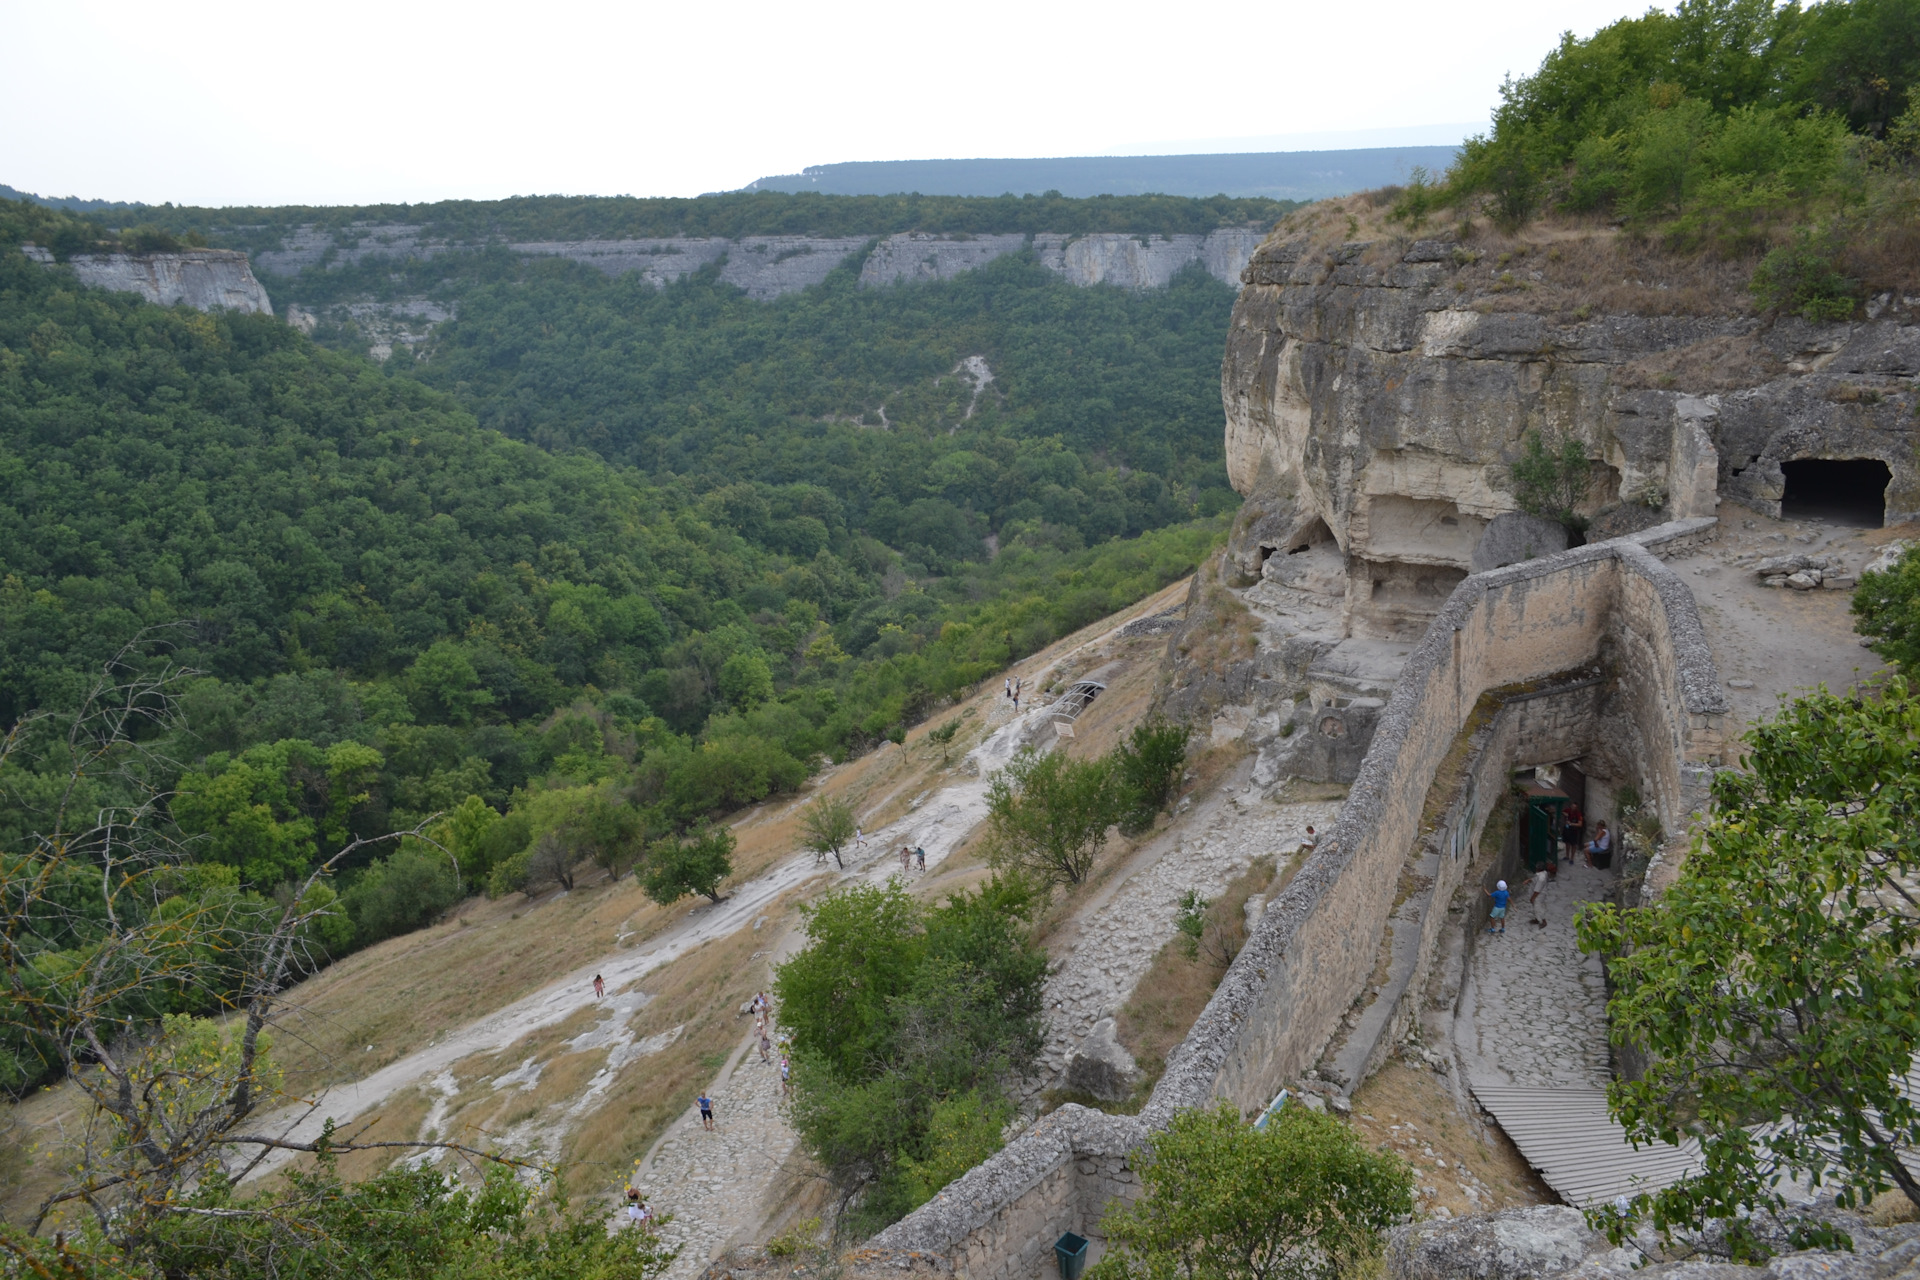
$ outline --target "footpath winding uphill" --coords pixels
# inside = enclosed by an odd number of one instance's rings
[[[556,1158],[620,1073],[672,1042],[674,1031],[639,1038],[628,1023],[649,1000],[639,984],[703,945],[787,918],[783,907],[797,895],[838,884],[881,883],[901,873],[896,851],[903,845],[925,848],[929,877],[973,836],[986,817],[988,781],[1021,747],[1053,745],[1052,712],[1043,705],[1016,714],[1003,699],[984,707],[987,736],[965,756],[957,780],[917,801],[903,818],[866,834],[864,847],[847,850],[845,868],[799,852],[640,945],[609,953],[353,1082],[331,1087],[313,1102],[272,1116],[269,1131],[304,1140],[316,1136],[329,1118],[341,1126],[374,1113],[411,1088],[433,1100],[420,1132],[436,1129],[477,1063],[579,1014],[594,973],[605,977],[610,996],[601,1018],[566,1044],[571,1051],[606,1048],[607,1062],[570,1104],[500,1135],[510,1146]],[[1259,857],[1291,852],[1306,824],[1328,825],[1336,805],[1278,805],[1260,798],[1241,768],[1192,812],[1136,851],[1053,937],[1056,971],[1048,986],[1049,1039],[1034,1092],[1056,1084],[1067,1058],[1093,1022],[1118,1012],[1174,930],[1180,895],[1190,887],[1212,896]],[[784,1168],[797,1158],[797,1138],[784,1119],[777,1063],[762,1063],[754,1036],[745,1034],[705,1090],[716,1103],[717,1127],[705,1130],[694,1107],[677,1117],[633,1168],[632,1181],[646,1189],[657,1212],[673,1215],[661,1235],[681,1249],[668,1280],[694,1276],[723,1246],[761,1234]],[[1174,602],[1167,593],[1121,615],[1080,644],[1064,646],[1022,673],[1031,689],[1105,656],[1125,623]],[[488,1082],[492,1089],[534,1088],[542,1067],[532,1058]],[[797,930],[776,922],[767,955],[775,962],[803,942]],[[285,1164],[284,1157],[264,1164],[255,1176]]]

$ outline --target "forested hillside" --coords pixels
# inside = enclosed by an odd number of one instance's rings
[[[1672,250],[1729,256],[1766,255],[1754,277],[1754,295],[1765,309],[1820,319],[1847,319],[1873,291],[1915,288],[1920,111],[1910,92],[1920,77],[1920,6],[1909,0],[1836,0],[1804,7],[1761,0],[1684,0],[1672,14],[1659,9],[1611,24],[1583,40],[1568,34],[1533,74],[1507,82],[1489,134],[1469,140],[1458,163],[1438,184],[1415,184],[1396,212],[1417,225],[1439,209],[1479,198],[1496,220],[1512,226],[1543,212],[1606,216]]]
[[[353,838],[456,809],[464,816],[443,832],[467,876],[508,890],[542,874],[526,857],[535,844],[630,862],[648,841],[799,783],[819,760],[869,748],[1009,661],[1187,572],[1220,528],[1159,476],[1087,467],[1064,440],[1020,441],[1017,397],[944,427],[883,432],[819,423],[758,444],[727,422],[728,402],[685,392],[685,421],[656,447],[691,464],[647,474],[582,451],[551,451],[488,431],[473,415],[524,405],[526,433],[564,444],[580,420],[543,408],[593,379],[564,374],[565,341],[517,369],[453,338],[433,379],[318,346],[276,319],[164,309],[85,289],[17,252],[21,238],[85,240],[57,214],[7,204],[0,262],[0,722],[74,704],[91,671],[144,628],[163,626],[156,645],[201,674],[185,688],[186,730],[158,744],[169,816],[202,861],[226,866],[241,891],[268,893]],[[622,307],[661,307],[660,331],[705,316],[751,351],[761,316],[702,281],[654,298],[539,271],[496,279],[501,340],[610,331]],[[328,939],[336,951],[418,923],[454,891],[445,865],[400,867],[405,853],[344,878],[351,915]],[[38,764],[7,765],[6,848],[22,846]],[[1142,434],[1196,432],[1170,411],[1136,415]],[[843,341],[848,353],[885,341],[885,315]],[[644,376],[624,383],[640,423],[655,411]],[[1089,453],[1102,442],[1094,422],[1060,424]],[[1060,338],[1059,363],[1103,340],[1094,333]],[[1080,525],[1067,485],[1096,476]],[[997,555],[983,541],[990,511],[1000,518]],[[23,1058],[5,1073],[17,1084],[40,1070]],[[47,769],[60,765],[57,744],[34,741]],[[1084,548],[1085,537],[1156,531]],[[611,809],[637,818],[595,829]]]

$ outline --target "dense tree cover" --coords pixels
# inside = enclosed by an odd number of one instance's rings
[[[754,301],[707,271],[659,290],[634,273],[614,280],[584,265],[497,252],[395,264],[376,260],[338,271],[311,271],[274,294],[316,305],[334,298],[432,296],[457,312],[436,333],[411,376],[452,393],[485,425],[556,451],[585,448],[663,479],[684,477],[712,495],[713,513],[753,538],[808,557],[843,526],[903,549],[929,567],[985,557],[982,536],[1052,523],[1089,544],[1237,506],[1222,463],[1217,369],[1234,292],[1193,267],[1164,291],[1073,287],[1021,254],[942,283],[881,289],[860,288],[856,259],[816,287],[769,302]],[[368,339],[350,326],[315,331],[322,343],[364,351]],[[994,380],[981,390],[959,368],[967,357],[984,357]],[[394,372],[414,363],[407,347],[395,344]]]
[[[398,1165],[360,1183],[344,1181],[329,1157],[314,1171],[290,1171],[281,1187],[243,1195],[224,1176],[211,1176],[174,1215],[131,1239],[118,1236],[113,1222],[84,1221],[55,1238],[37,1237],[0,1222],[0,1269],[9,1275],[59,1277],[63,1280],[149,1280],[153,1277],[190,1276],[221,1280],[544,1280],[561,1276],[583,1280],[647,1280],[660,1274],[675,1255],[655,1235],[632,1230],[609,1233],[602,1211],[574,1206],[552,1180],[533,1185],[498,1165],[470,1184],[432,1165]]]
[[[1905,1084],[1920,1042],[1920,926],[1910,889],[1920,858],[1913,817],[1920,795],[1920,703],[1903,677],[1878,689],[1798,698],[1749,731],[1743,765],[1715,775],[1713,807],[1675,884],[1645,909],[1589,905],[1579,923],[1581,946],[1608,957],[1610,1034],[1648,1055],[1644,1073],[1610,1086],[1610,1107],[1635,1142],[1699,1140],[1702,1167],[1666,1189],[1635,1196],[1626,1211],[1597,1214],[1617,1241],[1647,1221],[1665,1236],[1712,1228],[1738,1261],[1763,1260],[1770,1247],[1755,1225],[1771,1214],[1787,1222],[1797,1247],[1845,1242],[1828,1222],[1794,1222],[1793,1187],[1802,1180],[1860,1206],[1890,1186],[1920,1205],[1920,1182],[1904,1161],[1920,1138],[1920,1110]]]
[[[1541,208],[1610,211],[1640,225],[1658,225],[1680,240],[1736,249],[1763,243],[1780,215],[1862,196],[1858,166],[1912,105],[1909,92],[1920,75],[1920,5],[1913,0],[1831,0],[1806,7],[1763,0],[1685,0],[1671,13],[1658,9],[1610,25],[1584,39],[1567,34],[1534,74],[1507,82],[1489,134],[1469,140],[1448,180],[1448,196],[1488,192],[1499,217],[1517,223]],[[1421,214],[1440,197],[1418,188],[1404,211]]]
[[[480,884],[502,891],[565,881],[582,862],[624,872],[657,840],[800,783],[822,757],[844,758],[890,736],[1007,663],[1186,573],[1217,535],[1218,521],[1174,523],[1141,537],[1082,548],[1083,534],[1048,519],[1006,522],[999,552],[988,559],[974,512],[929,495],[899,505],[888,531],[906,555],[850,524],[847,483],[644,475],[583,452],[552,453],[481,428],[454,397],[356,356],[323,350],[272,318],[163,309],[74,286],[63,273],[0,250],[0,724],[36,708],[69,708],[102,660],[143,627],[192,620],[168,636],[173,658],[201,673],[180,697],[185,724],[160,743],[167,815],[208,873],[223,867],[236,891],[270,893],[352,841],[446,813],[430,844],[356,853],[338,887],[352,916],[322,932],[332,953],[411,927]],[[697,842],[671,846],[681,871],[658,881],[710,893],[716,857]],[[0,231],[18,238],[59,233],[61,214],[0,205]],[[631,832],[606,826],[615,809],[639,815]],[[18,841],[19,812],[5,810],[0,835]]]
[[[1110,1250],[1088,1275],[1089,1280],[1329,1280],[1377,1272],[1383,1234],[1411,1212],[1414,1175],[1407,1163],[1390,1151],[1373,1151],[1346,1122],[1290,1101],[1261,1126],[1248,1126],[1224,1100],[1214,1109],[1181,1112],[1149,1140],[1149,1153],[1139,1166],[1144,1195],[1132,1205],[1115,1204],[1102,1220]]]
[[[647,238],[683,236],[736,238],[751,235],[879,236],[905,231],[978,234],[1123,232],[1146,234],[1203,234],[1224,226],[1271,225],[1299,202],[1220,196],[1204,198],[1152,195],[1069,198],[1056,194],[986,197],[918,195],[850,196],[744,190],[685,198],[534,196],[491,201],[458,200],[416,205],[229,207],[134,206],[95,214],[101,225],[151,224],[177,233],[200,232],[219,243],[260,250],[278,246],[288,230],[306,224],[347,232],[357,223],[410,225],[458,242]]]
[[[1039,897],[1023,881],[992,879],[975,892],[956,893],[938,907],[920,902],[898,883],[842,889],[805,909],[808,945],[777,969],[781,1024],[793,1033],[794,1127],[846,1200],[859,1197],[849,1221],[859,1231],[877,1229],[908,1212],[1001,1145],[1001,1132],[1013,1115],[1006,1086],[1030,1069],[1043,1042],[1042,987],[1047,971],[1046,953],[1027,936]]]

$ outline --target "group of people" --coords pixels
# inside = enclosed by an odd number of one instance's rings
[[[923,847],[917,846],[909,847],[903,845],[899,851],[903,875],[915,869],[923,873],[926,869],[926,853]]]
[[[771,1030],[770,1001],[764,991],[756,994],[750,1005],[755,1015],[755,1037],[762,1063],[772,1064],[777,1050],[782,1096],[787,1096],[790,1091],[791,1070],[789,1052],[790,1036],[784,1033],[776,1037]]]
[[[1578,804],[1570,801],[1562,810],[1560,840],[1565,852],[1562,861],[1573,862],[1584,847],[1585,863],[1588,867],[1606,867],[1610,859],[1611,837],[1605,820],[1596,823],[1593,840],[1585,840],[1585,818]]]
[[[1023,681],[1016,677],[1007,677],[1004,683],[1005,696],[1011,701],[1014,712],[1018,713],[1020,700],[1024,686]]]
[[[1593,839],[1585,839],[1585,817],[1577,803],[1570,801],[1563,808],[1557,845],[1561,852],[1552,862],[1534,869],[1529,882],[1530,921],[1542,930],[1547,926],[1546,913],[1542,901],[1550,880],[1556,877],[1560,862],[1571,863],[1584,855],[1585,866],[1605,869],[1610,863],[1612,838],[1605,820],[1596,823]],[[1486,892],[1492,903],[1488,933],[1504,936],[1511,896],[1506,880],[1499,880],[1494,890]]]

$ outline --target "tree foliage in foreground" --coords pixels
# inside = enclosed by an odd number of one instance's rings
[[[793,1125],[852,1210],[846,1224],[864,1234],[902,1216],[1001,1145],[1001,1133],[1012,1114],[1007,1085],[1030,1069],[1043,1042],[1041,999],[1048,958],[1027,934],[1039,898],[1022,882],[993,879],[975,893],[960,892],[935,908],[919,902],[896,883],[848,888],[824,898],[807,911],[807,946],[778,968],[776,983],[782,1025],[794,1033]]]
[[[150,744],[167,738],[177,716],[182,672],[138,646],[109,665],[70,717],[25,719],[0,739],[0,795],[17,831],[0,848],[0,1080],[13,1087],[55,1073],[70,1081],[79,1114],[63,1131],[57,1159],[63,1166],[28,1229],[59,1225],[82,1232],[90,1257],[115,1259],[133,1274],[223,1274],[211,1265],[169,1263],[184,1239],[205,1240],[204,1255],[238,1259],[257,1246],[258,1267],[232,1275],[352,1275],[354,1264],[329,1241],[328,1212],[336,1196],[275,1193],[243,1202],[227,1193],[273,1153],[458,1152],[481,1161],[520,1163],[451,1143],[336,1139],[330,1129],[316,1143],[294,1138],[269,1118],[287,1104],[268,1050],[286,986],[312,965],[324,926],[341,911],[327,878],[363,841],[351,841],[274,899],[240,890],[229,867],[191,863],[162,821],[155,775],[167,771]],[[35,754],[49,769],[24,776],[9,763],[17,754]],[[222,1006],[234,1014],[225,1024],[192,1015]],[[9,1234],[7,1248],[17,1259],[36,1248]],[[399,833],[367,843],[397,843]]]
[[[1284,1106],[1262,1130],[1245,1124],[1229,1103],[1211,1111],[1184,1111],[1150,1141],[1150,1155],[1139,1170],[1145,1193],[1134,1205],[1110,1208],[1102,1222],[1111,1248],[1087,1280],[1330,1280],[1367,1272],[1366,1264],[1378,1254],[1382,1233],[1412,1210],[1413,1170],[1394,1153],[1371,1151],[1347,1123],[1299,1105]]]
[[[1768,1252],[1748,1215],[1765,1210],[1791,1222],[1785,1184],[1801,1178],[1854,1206],[1893,1186],[1920,1206],[1920,1185],[1900,1156],[1920,1143],[1920,1108],[1902,1089],[1920,1042],[1920,909],[1912,888],[1920,863],[1920,705],[1901,676],[1880,689],[1848,697],[1823,692],[1791,702],[1749,732],[1746,762],[1714,779],[1714,807],[1677,882],[1649,908],[1588,907],[1579,922],[1581,946],[1609,957],[1611,1030],[1616,1043],[1635,1045],[1650,1059],[1644,1078],[1611,1085],[1610,1108],[1635,1142],[1699,1140],[1704,1168],[1667,1189],[1637,1196],[1627,1216],[1601,1215],[1607,1231],[1622,1239],[1635,1221],[1650,1221],[1662,1234],[1718,1227],[1735,1259],[1752,1261]],[[1798,1223],[1791,1234],[1798,1244],[1836,1243],[1844,1237],[1823,1223]]]
[[[82,1229],[52,1241],[0,1223],[0,1274],[79,1280],[148,1280],[155,1276],[190,1276],[210,1280],[634,1280],[657,1277],[675,1255],[653,1235],[630,1231],[609,1234],[602,1213],[574,1208],[555,1182],[533,1186],[498,1166],[471,1184],[432,1166],[394,1168],[358,1184],[341,1179],[331,1156],[323,1156],[315,1170],[289,1172],[284,1187],[257,1195],[240,1195],[225,1178],[211,1178],[192,1196],[191,1213],[169,1220],[136,1250],[120,1251],[96,1229]]]

